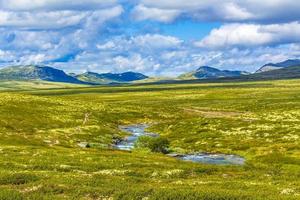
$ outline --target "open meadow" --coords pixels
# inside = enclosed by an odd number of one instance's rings
[[[17,90],[3,89],[0,95],[0,199],[16,200],[21,199],[106,199],[150,200],[197,199],[215,200],[244,199],[300,199],[300,80],[281,80],[275,81],[219,83],[203,83],[119,86],[79,87],[68,86],[68,88],[59,89],[60,85],[50,89],[46,87],[37,88],[29,86],[23,90],[18,86]],[[170,150],[181,153],[204,152],[242,155],[246,160],[245,165],[210,165],[183,161],[158,153],[153,153],[144,149],[136,149],[130,152],[112,149],[114,141],[127,135],[118,128],[121,125],[141,124],[142,123],[150,124],[149,131],[157,133],[170,142]],[[78,145],[87,142],[91,148],[83,148]]]

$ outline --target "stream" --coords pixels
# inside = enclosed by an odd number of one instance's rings
[[[244,158],[237,155],[219,154],[202,153],[186,154],[181,154],[173,153],[171,154],[167,154],[167,156],[169,156],[186,161],[190,161],[200,163],[212,164],[227,165],[242,165],[246,162]],[[140,136],[144,136],[157,137],[160,135],[153,133],[147,132],[146,130],[149,126],[150,125],[142,124],[137,124],[139,125],[135,125],[121,126],[119,128],[120,130],[131,134],[131,135],[127,137],[123,140],[118,142],[115,146],[116,149],[129,151],[133,149],[135,143]]]

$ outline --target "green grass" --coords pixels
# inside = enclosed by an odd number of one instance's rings
[[[0,81],[0,91],[6,91],[27,90],[46,89],[60,89],[65,88],[63,89],[72,88],[78,88],[89,87],[86,85],[75,84],[65,83],[54,82],[42,81]]]
[[[300,199],[300,85],[299,79],[286,81],[269,81],[265,82],[155,85],[114,87],[95,87],[59,89],[59,88],[4,92],[0,93],[0,199],[152,199]],[[180,161],[170,157],[141,150],[126,152],[110,149],[114,138],[127,135],[118,130],[118,125],[148,123],[153,125],[148,129],[169,139],[172,151],[181,152],[193,152],[197,151],[231,153],[244,156],[247,160],[246,166],[217,166]],[[77,145],[81,142],[88,142],[93,148],[83,149]],[[90,113],[87,123],[83,123],[86,113]]]

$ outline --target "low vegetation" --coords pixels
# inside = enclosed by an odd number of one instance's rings
[[[0,91],[18,91],[23,90],[21,91],[28,90],[33,90],[40,89],[38,90],[45,89],[59,89],[66,88],[64,89],[73,88],[79,88],[88,87],[87,85],[83,85],[67,83],[52,82],[42,81],[5,81],[1,80],[0,83]]]
[[[145,136],[140,136],[135,144],[135,148],[144,148],[150,150],[151,152],[162,153],[167,153],[168,151],[169,146],[169,142],[166,138],[156,137]]]
[[[158,199],[221,199],[300,199],[300,124],[300,80],[279,81],[202,84],[180,84],[113,87],[94,87],[59,89],[39,89],[23,91],[0,92],[0,199],[147,199],[151,200]],[[181,161],[158,153],[167,148],[177,153],[194,152],[216,152],[236,154],[247,158],[244,166],[212,165]],[[152,125],[148,131],[160,134],[159,139],[141,139],[140,145],[149,148],[154,152],[145,151],[138,148],[130,152],[115,150],[111,147],[115,139],[124,137],[128,134],[117,129],[121,125],[137,124],[144,123]],[[89,143],[90,149],[79,146],[83,143]]]

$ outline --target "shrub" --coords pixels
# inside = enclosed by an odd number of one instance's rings
[[[152,152],[163,153],[167,153],[168,151],[169,146],[169,142],[167,139],[160,137],[140,136],[142,137],[139,137],[135,144],[135,147],[138,148],[146,148],[150,150]]]

